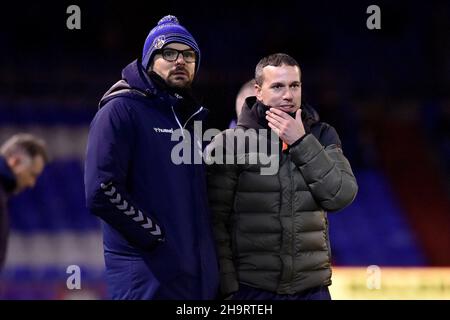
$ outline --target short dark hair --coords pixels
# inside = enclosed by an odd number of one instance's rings
[[[0,154],[5,157],[9,157],[18,151],[22,151],[29,155],[33,159],[38,155],[42,156],[45,164],[49,161],[46,144],[44,140],[35,136],[31,134],[24,133],[20,133],[12,136],[1,146],[0,150]]]
[[[264,67],[269,66],[280,66],[284,65],[291,66],[298,66],[301,75],[300,66],[296,60],[290,56],[286,54],[282,53],[275,53],[277,54],[272,54],[261,59],[257,65],[255,69],[255,80],[257,85],[261,86],[263,82],[263,71]]]

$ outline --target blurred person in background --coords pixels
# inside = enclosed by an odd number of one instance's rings
[[[192,93],[191,86],[200,64],[200,50],[193,36],[181,25],[176,17],[170,15],[162,18],[150,32],[145,42],[142,57],[129,64],[122,72],[122,79],[112,86],[101,99],[98,111],[90,126],[85,167],[85,188],[87,205],[91,212],[102,219],[104,250],[108,290],[113,299],[212,299],[216,297],[218,288],[218,267],[208,207],[204,166],[196,164],[175,164],[171,156],[172,149],[179,142],[170,140],[175,129],[185,130],[182,136],[192,134],[194,121],[202,121],[208,111],[198,103]],[[196,153],[199,141],[192,141]]]
[[[13,136],[6,141],[0,148],[0,270],[5,262],[9,230],[9,223],[7,206],[7,202],[10,196],[18,194],[28,188],[33,188],[38,178],[43,171],[45,166],[48,161],[48,156],[45,141],[30,134],[21,133]]]
[[[211,163],[208,167],[208,190],[220,265],[220,290],[223,297],[239,300],[278,300],[331,299],[328,288],[331,283],[331,253],[328,230],[327,211],[341,210],[352,202],[357,192],[357,184],[349,163],[343,153],[340,140],[334,128],[328,124],[319,121],[317,113],[312,107],[302,102],[301,93],[301,71],[298,62],[287,54],[275,54],[262,58],[255,69],[256,96],[248,97],[239,116],[236,130],[229,129],[214,138],[206,151],[213,156],[218,153],[237,160],[230,164]],[[278,171],[262,175],[262,163],[253,164],[248,162],[266,144],[274,144]],[[251,142],[247,139],[236,139],[243,130],[248,133],[249,139],[257,139],[258,150],[250,150]],[[239,164],[237,159],[246,159],[245,163]]]
[[[254,96],[255,94],[255,81],[256,80],[252,79],[242,85],[236,97],[235,105],[236,119],[232,119],[229,126],[230,129],[235,128],[237,124],[237,118],[238,118],[240,114],[246,98],[250,96]]]

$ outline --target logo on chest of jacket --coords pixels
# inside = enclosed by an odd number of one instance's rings
[[[164,128],[158,128],[154,127],[153,129],[154,129],[156,133],[167,133],[172,134],[174,130],[173,129],[173,128],[168,129]]]

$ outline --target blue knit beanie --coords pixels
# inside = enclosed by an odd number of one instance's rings
[[[176,17],[172,15],[167,15],[158,22],[157,26],[152,29],[148,35],[145,42],[142,55],[142,64],[146,71],[151,64],[155,51],[162,48],[169,43],[178,42],[187,45],[193,49],[197,56],[195,70],[197,73],[200,63],[200,50],[193,36],[181,25]]]

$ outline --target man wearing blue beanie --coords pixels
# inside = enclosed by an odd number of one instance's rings
[[[101,99],[98,111],[90,126],[85,167],[85,188],[87,205],[90,211],[102,219],[105,262],[108,290],[112,299],[215,299],[218,289],[218,270],[207,199],[204,166],[200,164],[181,163],[174,161],[172,151],[179,141],[173,138],[178,131],[196,153],[202,144],[193,133],[194,122],[202,121],[208,111],[198,104],[192,94],[191,85],[200,63],[200,50],[193,36],[181,25],[176,17],[168,15],[162,18],[150,32],[145,42],[142,57],[129,64],[122,72],[122,79],[112,86]]]
[[[200,50],[193,36],[180,24],[175,16],[168,15],[164,17],[159,21],[157,26],[151,30],[145,41],[142,56],[142,62],[144,69],[148,69],[156,51],[160,49],[165,45],[175,42],[183,44],[188,46],[195,52],[196,56],[195,68],[197,72],[198,70],[200,62]]]

